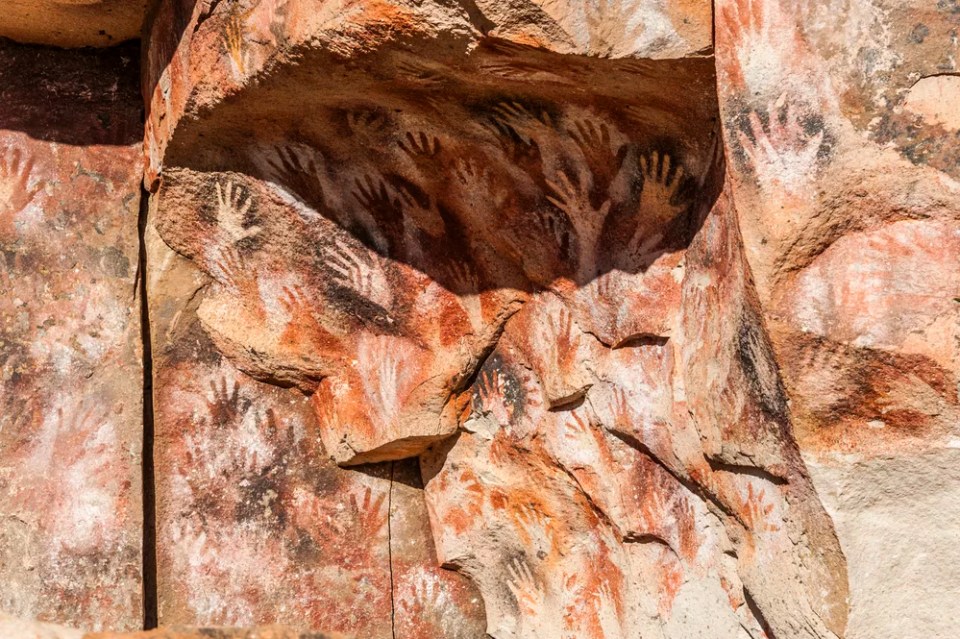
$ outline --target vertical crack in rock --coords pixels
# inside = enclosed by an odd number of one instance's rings
[[[393,538],[392,533],[393,499],[395,461],[390,461],[390,477],[388,493],[387,518],[388,548],[388,555],[390,586],[391,618],[391,634],[394,639],[396,638],[396,607],[393,563]]]
[[[143,624],[145,630],[155,629],[158,623],[157,571],[156,550],[156,503],[154,457],[153,371],[152,350],[147,284],[147,255],[145,237],[149,206],[149,193],[142,189],[138,225],[139,257],[137,283],[140,308],[141,333],[143,360],[143,433],[142,456],[143,530],[142,565],[143,593]]]

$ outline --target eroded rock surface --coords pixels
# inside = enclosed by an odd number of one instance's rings
[[[741,224],[776,355],[790,397],[798,441],[838,530],[850,571],[852,609],[848,637],[950,636],[951,624],[933,610],[953,609],[960,559],[954,544],[919,531],[936,519],[936,529],[952,528],[958,517],[956,476],[943,467],[956,465],[958,433],[958,336],[960,332],[960,261],[956,247],[960,235],[956,105],[949,102],[956,70],[958,7],[952,2],[795,2],[726,0],[717,3],[717,63],[726,137]],[[940,558],[934,563],[905,561],[921,534],[924,551]],[[912,602],[908,614],[891,609],[893,600]],[[879,539],[889,540],[879,552]]]
[[[148,9],[149,0],[5,0],[0,19],[0,37],[8,38],[21,43],[31,43],[65,47],[108,47],[139,38],[143,22]]]
[[[382,13],[342,14],[324,30],[272,15],[272,38],[241,40],[238,52],[229,48],[236,24],[254,33],[267,20],[258,4],[242,15],[214,11],[172,55],[194,73],[168,92],[160,73],[151,116],[152,170],[162,170],[155,203],[158,235],[212,280],[196,312],[205,333],[234,366],[258,378],[309,393],[325,448],[342,465],[420,456],[438,560],[470,576],[483,595],[488,633],[495,637],[762,635],[830,637],[842,634],[846,622],[847,586],[843,556],[794,442],[786,399],[771,355],[724,175],[712,60],[601,60],[553,43],[541,49],[482,36],[463,12],[417,5],[425,19],[371,40]],[[199,43],[214,32],[228,44],[215,56]]]
[[[332,631],[359,638],[890,639],[953,636],[960,563],[957,544],[960,305],[960,174],[957,64],[960,9],[954,0],[547,0],[158,0],[151,8],[142,43],[145,128],[118,101],[117,68],[136,64],[130,50],[104,56],[2,46],[12,69],[0,107],[0,229],[5,262],[0,402],[0,531],[0,608],[86,628],[131,629],[139,624],[140,534],[156,554],[144,554],[147,625],[155,596],[162,629],[136,638],[304,639]],[[74,47],[119,38],[144,4],[53,0],[31,5],[15,1],[0,21],[0,34]],[[140,140],[150,211],[142,220],[148,306],[141,308],[133,278],[136,239],[116,211],[137,214]],[[151,365],[144,476],[139,475],[139,317],[142,310]],[[62,639],[91,635],[0,616],[0,635]]]
[[[141,479],[142,386],[139,307],[136,282],[138,255],[137,227],[140,201],[141,108],[136,80],[137,52],[128,48],[101,53],[71,53],[4,43],[0,45],[0,249],[0,609],[19,616],[57,621],[90,629],[136,629],[142,624],[141,551],[142,528]]]

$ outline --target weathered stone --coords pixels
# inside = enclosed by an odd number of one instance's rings
[[[439,567],[432,552],[420,476],[386,465],[343,470],[333,465],[323,447],[311,404],[299,391],[258,383],[224,360],[204,332],[195,313],[211,283],[193,265],[167,248],[150,226],[147,236],[150,298],[154,348],[159,619],[161,624],[250,626],[279,623],[294,627],[339,631],[353,637],[426,637],[473,638],[482,634],[483,608],[465,579]],[[390,534],[393,519],[400,532]]]
[[[179,625],[137,637],[302,638],[305,631],[369,638],[893,639],[952,636],[960,576],[958,443],[960,439],[960,111],[956,108],[960,10],[955,0],[474,0],[157,0],[145,30],[143,84],[147,110],[143,139],[151,212],[145,235],[155,419],[147,419],[145,538],[158,552],[144,557],[147,624],[157,597],[160,623]],[[0,205],[13,212],[0,225],[13,295],[1,348],[36,360],[43,349],[9,350],[8,343],[96,345],[112,337],[55,320],[108,316],[116,294],[87,294],[120,259],[75,259],[112,238],[110,220],[56,247],[33,231],[56,194],[62,206],[53,230],[67,234],[127,187],[110,190],[116,147],[91,143],[103,129],[128,130],[99,105],[107,85],[85,78],[96,56],[18,49],[0,113],[31,158],[0,148]],[[89,625],[98,612],[52,592],[33,566],[38,547],[73,549],[83,530],[64,540],[62,520],[45,515],[67,502],[58,473],[32,470],[44,433],[67,419],[49,386],[75,394],[126,393],[136,376],[84,352],[87,381],[33,362],[6,365],[0,405],[16,433],[0,428],[0,507],[24,512],[0,528],[0,576],[14,576],[14,612]],[[55,8],[16,2],[0,27],[64,45],[83,43],[76,29],[106,18],[110,2],[61,2]],[[73,435],[47,457],[68,462],[92,487],[79,495],[138,494],[124,474],[83,465]],[[75,591],[101,602],[123,552],[102,560],[91,551],[70,564],[103,571]],[[0,618],[0,634],[74,639],[83,633]],[[60,184],[89,178],[104,192],[57,195]],[[77,102],[37,98],[48,87],[69,86]],[[83,304],[60,293],[73,280],[89,282]],[[23,67],[41,69],[36,91],[23,91]],[[43,165],[62,154],[83,171]],[[23,599],[66,608],[36,612]],[[129,317],[140,310],[130,281]]]
[[[142,624],[141,561],[142,516],[141,483],[142,380],[139,300],[136,286],[140,184],[141,110],[136,80],[137,52],[128,48],[104,52],[65,52],[6,43],[0,47],[0,341],[0,609],[17,615],[58,621],[89,629],[134,629]]]
[[[163,167],[156,202],[158,235],[212,278],[197,312],[204,330],[231,362],[255,377],[311,392],[325,447],[341,465],[408,457],[434,446],[422,463],[438,559],[468,574],[484,598],[489,633],[496,637],[740,636],[744,628],[790,636],[831,637],[844,631],[847,585],[842,555],[793,440],[786,401],[769,350],[727,194],[716,128],[714,84],[710,61],[618,61],[572,56],[481,38],[461,14],[418,5],[428,17],[391,37],[356,39],[382,17],[344,14],[322,31],[306,22],[277,24],[272,38],[242,40],[241,55],[210,51],[201,39],[218,25],[228,43],[236,23],[253,32],[268,21],[252,4],[242,17],[216,11],[195,21],[194,35],[172,55],[192,69],[176,91],[154,93],[155,171]],[[503,65],[524,71],[504,80]],[[405,573],[394,563],[395,587]]]
[[[25,621],[0,612],[0,635],[8,639],[347,639],[343,635],[301,631],[275,626],[252,629],[234,629],[221,627],[200,628],[177,627],[141,632],[118,633],[112,632],[86,633],[82,631],[57,625]]]
[[[159,622],[164,625],[252,626],[275,623],[310,628],[344,631],[359,637],[386,637],[391,635],[390,562],[388,523],[390,479],[384,468],[349,473],[332,466],[319,440],[316,422],[307,399],[298,392],[256,382],[225,361],[201,329],[195,312],[209,282],[189,262],[171,252],[152,231],[148,236],[149,291],[154,358]]]
[[[960,517],[957,475],[944,469],[956,464],[958,433],[958,334],[960,330],[958,234],[960,194],[955,108],[934,98],[951,96],[959,18],[956,3],[888,2],[883,0],[786,3],[775,0],[726,0],[717,3],[717,51],[723,113],[739,217],[777,358],[790,398],[798,439],[824,503],[836,523],[851,577],[851,614],[846,637],[854,639],[952,635],[951,623],[934,611],[955,608],[948,593],[956,590],[960,557],[955,546],[934,531],[950,529]],[[906,560],[920,547],[937,562]]]
[[[148,5],[148,0],[6,0],[0,18],[0,37],[7,38],[23,43],[33,43],[63,47],[107,47],[138,38]]]

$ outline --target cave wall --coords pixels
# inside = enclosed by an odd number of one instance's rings
[[[66,51],[3,43],[11,70],[1,109],[6,271],[0,442],[0,572],[11,584],[0,593],[0,629],[16,637],[83,637],[82,631],[28,623],[27,617],[94,630],[162,626],[149,637],[293,637],[309,631],[361,638],[842,638],[950,637],[960,576],[957,450],[960,326],[957,52],[960,11],[955,2],[729,0],[459,1],[165,0],[123,8],[124,32],[111,2],[62,1],[0,17],[0,35],[63,46],[106,45],[142,24],[140,47]]]
[[[2,42],[0,50],[0,402],[0,608],[10,614],[96,628],[137,629],[143,622],[141,541],[143,535],[141,458],[143,385],[138,287],[139,259],[138,223],[141,203],[142,110],[137,81],[138,48],[72,52]]]

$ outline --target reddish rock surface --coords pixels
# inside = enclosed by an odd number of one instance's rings
[[[137,291],[141,113],[136,83],[137,49],[77,53],[0,43],[0,373],[0,609],[9,613],[72,624],[86,628],[136,629],[143,620],[141,574],[142,507],[141,501],[142,387],[139,304]]]
[[[960,396],[960,112],[957,108],[960,8],[955,1],[833,0],[358,0],[158,0],[150,10],[141,43],[144,126],[120,87],[137,79],[132,49],[102,55],[0,46],[14,72],[0,91],[0,239],[4,244],[0,404],[0,562],[0,609],[87,628],[132,630],[142,615],[167,627],[136,639],[313,637],[503,639],[854,639],[953,638],[960,582]],[[109,1],[54,0],[36,5],[15,2],[0,21],[0,34],[65,45],[105,43],[120,16]],[[151,194],[144,226],[148,387],[140,387],[136,239],[119,211],[136,216],[140,176]],[[0,637],[79,639],[83,632],[0,617]],[[127,27],[144,14],[135,1],[122,8]],[[142,426],[138,392],[150,393]],[[147,447],[139,475],[140,427]]]
[[[195,311],[208,280],[149,231],[150,292],[154,355],[159,622],[164,625],[248,626],[274,624],[341,632],[352,637],[475,637],[482,633],[483,606],[468,581],[436,564],[418,474],[386,464],[343,470],[332,464],[323,446],[310,400],[297,390],[280,388],[252,380],[220,355],[201,327]]]
[[[869,639],[909,636],[950,636],[955,629],[939,611],[957,608],[951,594],[960,584],[960,554],[940,531],[955,528],[960,519],[956,466],[958,459],[958,333],[960,329],[960,260],[957,249],[960,196],[956,105],[936,98],[952,96],[960,15],[956,2],[779,2],[775,0],[726,0],[717,3],[717,63],[723,116],[737,209],[775,352],[791,402],[798,440],[826,507],[834,518],[850,572],[851,614],[847,637]],[[935,564],[912,561],[921,546],[925,555],[939,557]],[[898,607],[910,600],[909,613]]]

